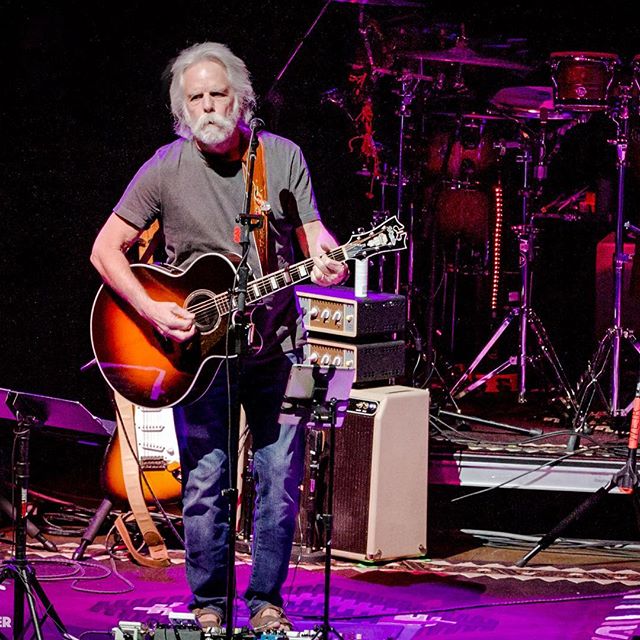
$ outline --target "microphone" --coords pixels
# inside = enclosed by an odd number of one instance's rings
[[[265,122],[261,119],[256,117],[257,118],[252,118],[249,124],[250,130],[250,140],[249,142],[250,154],[255,157],[256,151],[259,143],[259,139],[257,133],[265,126]]]

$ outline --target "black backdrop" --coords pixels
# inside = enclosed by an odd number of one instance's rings
[[[0,342],[0,387],[79,400],[97,414],[110,417],[104,386],[96,368],[81,374],[80,367],[92,359],[88,330],[89,312],[99,281],[88,260],[94,236],[135,170],[157,147],[173,138],[163,73],[167,62],[184,46],[207,39],[225,42],[248,63],[258,95],[263,97],[299,41],[326,3],[320,0],[290,1],[194,0],[167,6],[159,2],[18,2],[5,0],[0,7],[3,95],[0,105],[2,128],[0,203]],[[411,47],[424,48],[437,25],[455,32],[463,23],[470,39],[500,42],[507,38],[527,38],[527,57],[536,71],[528,78],[506,79],[497,71],[498,83],[549,85],[546,61],[553,50],[601,51],[618,53],[626,64],[640,49],[640,34],[629,2],[588,8],[586,3],[425,2],[419,9],[331,2],[278,85],[278,107],[262,102],[260,111],[271,130],[296,140],[305,151],[326,222],[343,241],[352,229],[368,222],[374,204],[364,197],[369,182],[356,174],[358,162],[347,149],[353,127],[345,113],[322,101],[321,95],[333,87],[346,87],[350,63],[362,56],[362,42],[357,30],[360,7],[392,33],[398,49],[403,47],[400,25],[410,25]],[[592,254],[574,259],[572,251],[584,256],[584,249],[573,246],[584,234],[574,227],[564,235],[569,246],[549,253],[549,261],[565,256],[551,267],[555,285],[564,278],[561,270],[579,261],[583,282],[572,277],[571,295],[585,307],[585,318],[590,318]],[[393,141],[398,123],[392,108],[375,123],[378,135]],[[576,352],[572,344],[561,343],[559,351]],[[594,164],[610,161],[604,151]],[[391,91],[385,98],[393,108],[395,98]],[[589,251],[593,252],[593,236],[588,235]],[[558,336],[577,334],[575,328]]]

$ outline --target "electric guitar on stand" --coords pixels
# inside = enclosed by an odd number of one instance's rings
[[[126,408],[133,410],[133,438],[129,437],[134,441],[130,443],[119,433],[115,433],[105,454],[102,471],[102,480],[105,491],[114,502],[126,502],[129,497],[125,482],[122,461],[122,448],[132,446],[139,465],[135,472],[144,473],[145,481],[140,483],[146,504],[154,505],[154,496],[163,504],[177,503],[181,496],[181,477],[179,456],[172,409],[148,409],[134,405]],[[124,401],[119,401],[119,411],[125,412]]]
[[[192,339],[180,344],[163,337],[126,302],[105,285],[100,288],[94,301],[91,317],[91,339],[96,361],[102,374],[112,389],[137,406],[158,409],[192,401],[198,398],[207,390],[225,358],[231,355],[227,346],[228,328],[235,309],[235,300],[232,294],[239,256],[232,254],[208,253],[199,257],[184,271],[169,267],[146,264],[131,265],[133,272],[150,296],[158,300],[173,301],[194,313],[198,331]],[[368,257],[405,248],[407,239],[404,226],[393,216],[368,231],[353,234],[347,243],[329,252],[328,257],[340,262]],[[247,303],[249,304],[310,278],[314,260],[310,258],[250,282],[247,286]]]

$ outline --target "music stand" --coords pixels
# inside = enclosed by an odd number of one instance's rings
[[[99,418],[90,413],[88,409],[78,401],[13,391],[0,387],[0,419],[15,420],[15,413],[8,409],[10,394],[18,394],[33,406],[42,407],[45,417],[45,421],[41,426],[50,427],[102,436],[112,436],[115,430],[115,422]]]
[[[26,557],[27,525],[26,515],[30,469],[29,462],[29,444],[31,431],[34,426],[52,426],[103,434],[108,432],[107,428],[78,403],[4,389],[0,389],[0,417],[15,420],[14,432],[16,457],[14,467],[15,487],[13,493],[13,511],[15,515],[15,550],[13,558],[2,562],[0,570],[0,584],[11,577],[14,581],[14,638],[20,638],[24,636],[25,612],[25,598],[29,609],[36,640],[43,640],[42,624],[49,616],[64,638],[70,638],[68,631],[37,579],[35,572]],[[41,620],[36,609],[36,596],[46,609]],[[8,406],[9,412],[2,409]]]
[[[311,640],[320,637],[327,640],[331,632],[342,639],[340,633],[330,625],[329,615],[331,556],[333,513],[333,484],[335,453],[335,430],[342,426],[356,370],[352,368],[322,367],[315,365],[296,364],[291,370],[279,418],[281,424],[303,425],[309,428],[321,429],[329,427],[329,454],[326,513],[316,516],[322,520],[325,540],[324,588],[323,624],[316,629]]]

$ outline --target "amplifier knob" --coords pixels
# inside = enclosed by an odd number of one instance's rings
[[[320,317],[321,317],[322,320],[326,322],[330,317],[331,313],[329,309],[325,308],[322,312]]]
[[[318,360],[319,356],[317,352],[313,352],[308,356],[308,360],[311,364],[315,364]]]
[[[336,311],[335,311],[332,317],[333,322],[338,325],[341,323],[342,317],[342,312],[338,310]]]
[[[330,356],[328,354],[324,354],[321,358],[320,360],[320,364],[325,366],[329,364],[331,360]]]
[[[342,358],[339,356],[335,356],[333,359],[332,364],[337,367],[340,367],[342,363]]]
[[[351,314],[350,314],[346,316],[345,319],[347,323],[352,323],[354,319],[354,316]]]
[[[348,368],[353,368],[354,366],[354,361],[352,360],[345,360],[345,367]]]
[[[310,309],[309,314],[311,318],[311,319],[315,319],[318,315],[319,313],[319,309],[315,306],[314,306]]]

